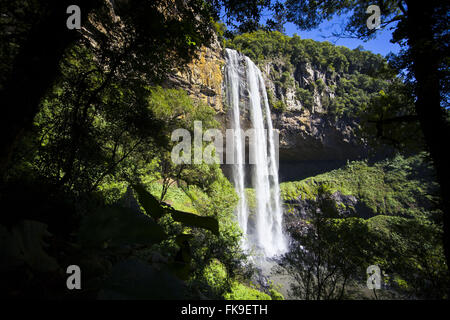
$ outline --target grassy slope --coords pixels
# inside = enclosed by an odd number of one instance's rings
[[[368,234],[360,237],[369,239],[372,246],[369,250],[371,254],[371,264],[378,264],[382,270],[387,270],[390,275],[384,279],[408,297],[443,298],[446,294],[446,287],[449,282],[442,244],[442,225],[441,220],[442,212],[436,208],[437,185],[433,178],[432,170],[424,161],[423,156],[419,155],[405,158],[400,156],[372,164],[362,161],[349,162],[345,167],[299,181],[281,184],[282,197],[286,201],[298,199],[314,199],[320,187],[324,188],[331,192],[339,191],[354,196],[370,210],[374,216],[366,220],[355,218],[336,219],[345,224],[357,220],[368,227]],[[348,232],[358,232],[350,227]],[[288,213],[290,208],[288,202],[286,208]]]

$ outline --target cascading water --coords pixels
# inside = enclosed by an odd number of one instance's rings
[[[239,68],[238,53],[234,50],[227,49],[227,71],[225,77],[228,90],[227,91],[227,99],[228,103],[231,107],[233,136],[233,143],[235,155],[233,166],[233,179],[236,191],[240,199],[236,211],[238,219],[238,222],[243,232],[244,236],[242,245],[245,250],[249,249],[248,239],[246,238],[247,234],[248,210],[246,200],[244,180],[245,182],[244,169],[245,158],[244,153],[245,149],[240,122],[239,90],[240,83]]]
[[[282,210],[280,196],[278,173],[275,150],[275,140],[267,94],[261,72],[257,66],[247,57],[240,54],[234,50],[226,49],[226,75],[225,80],[227,91],[227,100],[231,110],[231,116],[232,129],[234,129],[233,142],[235,157],[235,163],[232,168],[234,185],[240,199],[237,209],[238,221],[245,236],[243,246],[245,250],[254,247],[261,250],[265,257],[272,257],[287,251],[287,241],[282,231]],[[244,165],[245,157],[245,145],[244,136],[241,129],[241,110],[245,110],[242,101],[248,101],[248,108],[250,116],[250,120],[254,135],[250,147],[254,153],[254,164],[252,172],[252,186],[255,192],[255,231],[250,231],[248,227],[249,211],[244,187],[245,177]],[[248,93],[248,100],[243,95],[244,87]]]

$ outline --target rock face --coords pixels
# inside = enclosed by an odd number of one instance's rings
[[[332,169],[348,160],[357,159],[367,154],[366,144],[360,139],[356,138],[354,132],[357,124],[354,119],[336,118],[330,115],[327,107],[334,96],[334,90],[340,75],[334,72],[316,70],[308,63],[290,66],[280,59],[271,59],[259,66],[262,72],[268,94],[269,102],[273,110],[272,119],[274,126],[280,133],[279,156],[281,172],[281,177],[283,181],[302,178],[301,172],[297,176],[292,169],[282,170],[291,167],[295,168],[308,166],[308,162],[320,163],[320,169],[315,169],[308,173],[315,174],[325,170]],[[198,58],[172,76],[168,82],[168,86],[185,89],[191,96],[207,103],[215,109],[224,129],[228,128],[225,89],[223,85],[225,60],[224,51],[219,41],[215,39],[210,47],[202,49]],[[246,122],[244,118],[243,129],[245,130]]]
[[[310,114],[309,116],[296,110],[295,112],[283,113],[277,115],[275,119],[275,127],[280,130],[280,160],[295,161],[309,161],[313,160],[322,161],[344,160],[349,159],[356,159],[365,153],[365,148],[363,143],[354,138],[353,130],[357,124],[350,119],[346,121],[341,120],[335,121],[329,120],[326,114]]]
[[[322,215],[333,218],[345,218],[355,216],[360,216],[358,211],[356,210],[359,205],[357,198],[351,195],[345,195],[338,191],[337,191],[332,194],[314,199],[303,199],[300,197],[297,199],[286,201],[286,205],[292,209],[289,213],[285,212],[284,219],[286,228],[288,229],[297,226],[295,225],[305,220],[312,218],[312,213],[316,213],[321,212]],[[366,218],[369,216],[361,216]]]
[[[170,76],[166,84],[168,87],[172,87],[184,89],[191,96],[206,103],[215,109],[218,114],[224,114],[223,93],[222,87],[223,79],[223,69],[225,62],[223,55],[223,50],[217,38],[215,38],[209,47],[203,47],[199,53],[197,58],[186,66]]]
[[[280,161],[331,161],[355,159],[366,154],[366,146],[363,141],[355,137],[354,130],[358,123],[353,119],[335,118],[328,113],[327,107],[334,96],[334,91],[339,75],[335,73],[321,71],[313,69],[309,63],[299,64],[291,72],[282,60],[266,61],[262,69],[268,91],[272,101],[272,105],[276,105],[275,99],[281,104],[282,110],[273,114],[274,126],[280,131]],[[280,81],[280,72],[282,81]]]
[[[289,200],[285,200],[285,206],[290,209],[284,212],[284,217],[283,221],[285,230],[289,230],[304,231],[311,226],[306,221],[319,217],[334,218],[341,218],[356,217],[365,219],[369,219],[377,214],[371,210],[361,201],[352,195],[344,195],[339,190],[331,194],[321,195],[313,199],[302,199],[301,196],[296,199]]]

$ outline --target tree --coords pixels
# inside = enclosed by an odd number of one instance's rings
[[[8,75],[3,77],[0,89],[0,98],[3,108],[0,124],[0,175],[2,175],[12,155],[13,148],[20,140],[26,128],[29,128],[35,115],[39,108],[39,103],[43,96],[50,88],[59,73],[58,68],[59,62],[66,48],[80,37],[79,33],[65,27],[67,18],[66,8],[73,3],[69,1],[50,0],[39,6],[35,1],[5,1],[1,1],[1,38],[2,46],[8,46],[2,50],[2,61],[5,54],[13,66],[9,70],[1,70]],[[81,18],[83,22],[91,10],[99,6],[100,1],[83,1],[78,3],[83,8]],[[15,48],[8,51],[8,47]]]
[[[424,2],[408,1],[394,1],[389,0],[376,2],[381,11],[381,29],[395,22],[394,41],[402,45],[403,49],[399,57],[400,64],[408,73],[408,78],[414,88],[416,121],[419,121],[427,149],[430,153],[440,186],[442,206],[444,211],[444,244],[447,261],[450,264],[450,182],[447,177],[450,176],[450,155],[441,143],[450,137],[450,126],[445,108],[448,104],[448,33],[449,26],[448,15],[450,4],[445,2],[435,0]],[[370,30],[366,27],[366,20],[368,16],[365,12],[371,1],[338,1],[328,2],[287,0],[286,4],[288,21],[295,23],[299,28],[308,30],[318,26],[322,21],[330,19],[334,16],[349,13],[353,13],[345,27],[345,33],[364,39],[369,39],[376,35],[376,29]],[[388,121],[400,123],[413,120],[402,116]]]
[[[4,108],[0,124],[0,175],[3,176],[13,153],[14,148],[26,131],[30,130],[34,118],[40,107],[41,100],[61,75],[60,63],[68,48],[75,43],[81,43],[95,52],[95,58],[102,64],[107,75],[102,83],[92,95],[93,100],[109,85],[114,77],[120,75],[124,78],[143,78],[151,82],[158,82],[173,68],[188,61],[194,56],[201,45],[208,43],[212,36],[211,19],[211,9],[199,0],[171,2],[166,0],[150,1],[116,1],[114,8],[109,1],[80,1],[82,27],[81,31],[69,30],[66,26],[66,9],[73,2],[49,0],[42,4],[33,1],[17,0],[12,2],[2,1],[1,23],[2,53],[11,63],[12,67],[2,64],[4,75],[0,88],[0,99]]]
[[[397,78],[389,84],[385,90],[380,90],[377,94],[372,96],[369,102],[365,103],[364,107],[357,113],[362,123],[360,132],[369,142],[372,147],[380,146],[385,148],[386,144],[390,145],[399,150],[406,150],[410,152],[419,152],[423,150],[424,144],[423,137],[417,116],[414,110],[414,98],[411,86],[402,82],[401,80]]]
[[[153,245],[170,259],[169,271],[184,279],[197,276],[212,259],[220,259],[232,277],[243,255],[239,247],[240,232],[232,214],[238,199],[230,183],[223,175],[219,165],[194,165],[187,168],[167,167],[163,189],[166,193],[173,177],[181,181],[195,203],[197,214],[179,211],[148,194],[146,200],[137,184],[141,179],[147,181],[159,172],[157,159],[170,164],[168,136],[176,126],[192,130],[193,120],[202,120],[205,127],[214,120],[214,110],[204,105],[196,105],[183,90],[165,90],[156,86],[166,77],[195,57],[200,47],[212,39],[214,16],[218,9],[211,6],[214,1],[185,0],[78,1],[82,14],[82,30],[66,29],[66,9],[71,3],[66,1],[0,0],[0,98],[3,108],[0,120],[0,205],[6,208],[21,202],[13,214],[2,214],[0,218],[3,249],[18,256],[21,264],[18,268],[15,259],[2,259],[2,276],[8,279],[4,292],[21,296],[43,292],[42,297],[63,296],[56,283],[62,283],[59,275],[52,281],[43,280],[50,275],[39,268],[43,265],[53,269],[51,256],[62,267],[68,259],[89,263],[100,256],[84,246],[92,241],[100,252],[111,244],[111,255],[100,257],[106,267],[91,273],[82,264],[88,289],[98,276],[105,277],[110,271],[108,266],[128,257],[132,254],[141,255],[142,261],[157,263],[150,251]],[[133,185],[146,212],[133,219],[131,211],[139,209],[139,204],[122,195],[128,185]],[[40,259],[30,262],[29,247],[19,251],[21,237],[35,239]],[[122,254],[114,249],[123,246],[124,240],[130,250]],[[50,237],[49,247],[40,249],[45,243],[43,237]],[[126,210],[118,205],[120,201],[132,205]],[[239,5],[229,1],[219,1],[220,5]],[[240,5],[232,14],[248,9]],[[132,263],[118,268],[139,267]],[[28,277],[23,281],[17,281],[25,272]],[[169,284],[171,279],[158,279]],[[147,273],[155,272],[147,265]],[[168,239],[160,232],[163,227]]]
[[[78,31],[66,29],[66,8],[74,3],[67,0],[62,1],[52,0],[41,2],[34,0],[1,0],[0,5],[1,72],[0,97],[4,109],[0,122],[0,177],[3,178],[15,148],[26,132],[30,130],[34,117],[39,110],[41,100],[61,74],[59,64],[66,50],[77,41],[82,41],[85,45],[93,47],[111,76],[122,71],[122,76],[135,77],[145,77],[149,80],[158,82],[172,69],[189,61],[197,54],[199,47],[210,42],[213,33],[212,22],[219,19],[221,9],[225,10],[226,20],[243,30],[255,30],[263,9],[270,6],[270,1],[253,0],[244,4],[240,1],[220,0],[202,0],[177,1],[160,0],[132,1],[80,0],[77,4],[81,9],[82,30]],[[106,80],[100,91],[110,83]]]
[[[355,280],[364,282],[365,269],[373,258],[370,254],[371,242],[367,226],[364,220],[360,218],[340,218],[335,202],[325,188],[320,186],[316,202],[308,209],[307,218],[290,225],[288,230],[292,238],[291,250],[282,257],[276,272],[282,274],[286,273],[293,277],[294,281],[291,285],[292,294],[300,299],[309,300],[318,300],[343,299],[349,297],[349,287],[355,284]]]
[[[162,133],[162,123],[148,107],[148,101],[151,91],[139,81],[117,77],[103,71],[104,66],[96,60],[91,50],[81,46],[75,46],[66,51],[61,65],[62,73],[59,81],[54,84],[53,90],[44,96],[40,110],[35,117],[33,124],[33,131],[26,136],[29,141],[24,151],[17,151],[14,159],[21,155],[35,168],[39,176],[48,178],[56,187],[68,190],[76,190],[77,194],[93,192],[106,176],[113,175],[132,158],[137,166],[144,155],[149,154],[166,141]]]

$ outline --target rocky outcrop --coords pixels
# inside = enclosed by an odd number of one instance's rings
[[[215,109],[217,113],[224,114],[223,95],[222,85],[223,81],[223,69],[225,62],[223,55],[222,48],[217,38],[212,41],[211,46],[201,48],[197,58],[187,65],[176,71],[176,73],[170,76],[166,84],[168,87],[172,87],[184,89],[188,94],[197,99],[206,103]]]
[[[354,129],[357,125],[355,121],[350,119],[344,120],[330,120],[325,114],[313,114],[307,115],[297,111],[295,112],[285,112],[275,116],[275,126],[280,132],[280,160],[292,161],[325,160],[329,161],[336,160],[356,159],[366,153],[364,142],[357,139],[354,134]]]
[[[280,59],[266,62],[261,68],[266,82],[266,86],[271,104],[280,108],[273,113],[274,126],[280,131],[280,161],[333,161],[355,159],[366,155],[367,151],[366,143],[355,135],[355,129],[357,125],[356,119],[344,118],[337,118],[329,114],[328,106],[335,95],[334,91],[339,75],[333,72],[325,72],[315,69],[308,63],[298,65],[292,68]]]
[[[304,230],[304,227],[308,227],[306,221],[317,217],[336,218],[358,217],[366,219],[374,216],[374,213],[367,209],[362,202],[358,200],[355,196],[342,194],[339,190],[331,194],[319,196],[313,199],[303,199],[301,196],[296,199],[285,201],[285,206],[290,209],[284,212],[284,217],[283,221],[285,230]]]
[[[340,117],[339,119],[331,115],[328,108],[330,103],[335,96],[335,89],[340,75],[335,72],[314,69],[311,64],[307,63],[293,66],[281,59],[273,59],[266,61],[259,65],[264,78],[271,106],[273,111],[272,118],[274,127],[279,130],[280,138],[279,160],[283,169],[284,163],[288,166],[299,162],[322,161],[323,165],[327,166],[326,162],[340,163],[366,156],[367,152],[365,143],[354,134],[358,123],[353,119]],[[223,49],[219,41],[215,39],[210,47],[202,49],[197,59],[170,77],[168,85],[186,90],[193,97],[207,103],[215,109],[225,129],[227,125],[226,116],[225,90],[223,86],[225,61]],[[289,180],[288,173],[282,174],[283,180]],[[245,119],[242,127],[245,129]]]
[[[340,218],[357,217],[365,219],[369,219],[377,214],[362,201],[353,195],[346,195],[339,191],[333,192],[335,193],[318,195],[315,198],[298,196],[296,199],[284,200],[284,206],[289,209],[285,211],[284,220],[285,228],[288,229],[303,221],[319,216],[330,218]]]
[[[303,199],[300,195],[297,199],[289,200],[285,200],[286,205],[291,208],[289,214],[295,216],[296,218],[307,219],[311,218],[311,214],[318,210],[323,211],[323,214],[333,218],[345,218],[353,216],[356,216],[356,208],[358,204],[357,198],[351,195],[344,195],[339,190],[331,194],[313,199]]]

